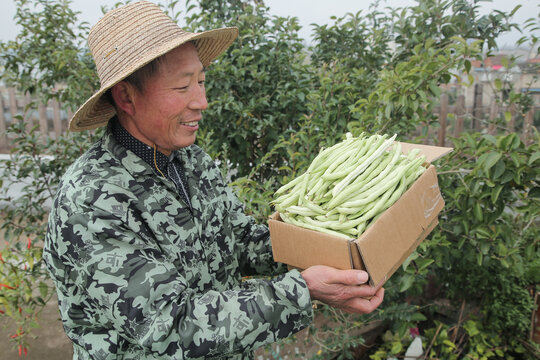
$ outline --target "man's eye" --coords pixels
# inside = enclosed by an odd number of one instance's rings
[[[205,80],[201,80],[197,83],[199,83],[199,85],[204,85],[205,84]]]

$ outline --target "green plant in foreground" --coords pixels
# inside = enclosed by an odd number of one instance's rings
[[[422,338],[423,357],[429,359],[443,359],[447,360],[470,359],[486,360],[489,359],[503,359],[512,360],[517,358],[507,353],[509,347],[501,338],[498,334],[486,331],[483,327],[482,323],[476,320],[467,320],[466,322],[451,326],[442,322],[436,321],[434,327],[423,330]],[[404,356],[413,339],[409,334],[404,336],[388,331],[383,336],[384,344],[377,349],[374,353],[368,357],[372,360],[385,360],[389,357],[400,358]],[[513,352],[519,354],[524,352],[524,347],[518,344],[517,346],[513,346]]]

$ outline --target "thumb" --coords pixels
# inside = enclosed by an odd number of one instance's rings
[[[338,277],[335,281],[348,285],[358,285],[365,284],[369,280],[369,276],[367,272],[362,270],[338,270]]]

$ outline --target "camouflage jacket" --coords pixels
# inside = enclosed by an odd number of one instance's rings
[[[191,210],[178,194],[172,181],[156,175],[148,164],[118,143],[108,129],[103,138],[72,165],[62,179],[49,218],[49,225],[44,248],[44,259],[57,289],[60,312],[67,335],[74,343],[74,359],[184,359],[199,358],[250,359],[254,349],[287,337],[307,326],[313,319],[310,296],[306,285],[298,270],[286,272],[283,266],[273,262],[267,226],[255,224],[253,218],[246,216],[239,201],[225,183],[211,158],[195,145],[174,152],[184,164],[192,206]],[[255,274],[269,276],[244,279],[242,277]]]

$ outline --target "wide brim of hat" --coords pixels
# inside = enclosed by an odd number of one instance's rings
[[[106,83],[101,85],[100,89],[93,95],[78,109],[70,120],[69,125],[69,131],[81,131],[94,129],[106,125],[109,120],[116,114],[115,108],[104,94],[116,84],[155,59],[165,54],[181,45],[194,40],[202,65],[206,67],[218,56],[229,47],[238,35],[238,28],[232,27],[227,27],[198,33],[194,33],[174,39],[162,44],[146,54],[133,61],[133,65],[124,69]]]

